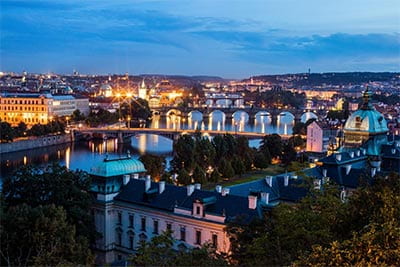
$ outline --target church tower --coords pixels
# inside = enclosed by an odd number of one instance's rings
[[[143,78],[141,85],[139,86],[138,93],[138,97],[143,99],[147,100],[147,87],[146,87],[144,79]]]

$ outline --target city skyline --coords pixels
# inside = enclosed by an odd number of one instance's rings
[[[82,73],[95,74],[119,73],[142,74],[213,75],[228,78],[244,78],[252,75],[307,72],[310,67],[312,72],[379,71],[400,71],[400,13],[400,3],[396,1],[359,1],[327,3],[312,0],[300,3],[293,1],[192,1],[128,1],[118,0],[111,3],[104,1],[92,1],[86,4],[75,1],[4,1],[0,2],[1,18],[0,71],[14,71],[70,73],[75,69]]]

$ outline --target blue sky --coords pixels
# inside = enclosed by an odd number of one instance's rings
[[[217,75],[228,78],[240,78],[261,74],[305,72],[310,68],[314,72],[343,71],[400,71],[400,1],[396,0],[212,0],[161,0],[157,1],[111,0],[98,1],[92,0],[64,0],[24,0],[18,1],[0,0],[0,71],[15,71],[71,73],[74,68],[83,73],[122,73],[141,74],[146,73],[200,75]]]

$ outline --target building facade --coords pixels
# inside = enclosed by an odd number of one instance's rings
[[[324,123],[317,121],[313,121],[307,128],[307,134],[306,151],[310,152],[314,152],[323,153],[328,151],[329,145],[333,143],[337,134],[337,130]]]
[[[153,237],[160,234],[164,231],[170,230],[175,240],[174,248],[178,250],[203,246],[207,241],[220,252],[229,252],[230,248],[229,238],[224,230],[227,223],[233,220],[238,216],[245,218],[249,223],[253,218],[261,216],[260,208],[263,202],[257,202],[257,196],[251,195],[244,197],[229,194],[229,190],[218,186],[215,191],[209,191],[201,190],[201,184],[190,185],[183,187],[167,184],[163,181],[158,183],[151,181],[150,177],[139,178],[145,170],[142,162],[129,158],[106,160],[98,166],[93,168],[90,174],[94,177],[93,192],[97,201],[93,208],[95,218],[96,230],[103,236],[96,243],[98,263],[109,263],[127,258],[129,254],[134,253],[141,241],[148,241]]]
[[[0,95],[0,119],[9,123],[14,126],[18,125],[20,122],[24,122],[29,126],[40,123],[41,124],[46,124],[56,116],[70,116],[78,108],[82,113],[87,114],[89,113],[89,99],[81,97],[75,97],[71,95],[60,95],[54,96],[50,94],[25,93],[4,93]]]

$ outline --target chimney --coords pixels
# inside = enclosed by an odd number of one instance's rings
[[[346,170],[346,175],[348,175],[350,173],[352,166],[350,163],[349,165],[347,165],[345,166]]]
[[[123,175],[123,185],[127,185],[125,184],[129,183],[130,179],[130,175],[129,174],[127,175]]]
[[[223,188],[222,191],[222,196],[225,196],[229,194],[230,193],[230,189],[228,188]]]
[[[371,177],[374,177],[376,173],[376,168],[371,168]]]
[[[364,155],[366,155],[366,149],[362,149],[363,156]]]
[[[314,189],[319,190],[321,189],[321,180],[317,179],[315,179],[314,182]]]
[[[289,185],[289,177],[290,176],[286,175],[284,177],[284,185],[285,187]]]
[[[195,186],[193,185],[187,185],[187,196],[191,196],[191,195],[193,192],[195,188]]]
[[[360,150],[357,150],[356,152],[356,156],[358,156],[359,158],[360,154]]]
[[[327,169],[323,169],[322,171],[323,175],[323,177],[327,177]]]
[[[297,175],[293,175],[292,174],[291,179],[297,180],[298,176]]]
[[[146,192],[150,189],[151,185],[151,180],[150,175],[147,175],[145,179],[145,190]]]
[[[139,180],[139,174],[135,173],[136,174],[132,174],[132,178],[137,180],[138,178]]]
[[[194,183],[195,189],[200,190],[201,190],[201,184],[200,183],[196,183],[195,185]]]
[[[396,149],[392,148],[394,149],[391,149],[391,153],[394,154],[396,153]]]
[[[274,177],[270,176],[266,176],[265,179],[266,183],[270,186],[268,187],[272,187],[272,178]]]
[[[165,181],[160,181],[159,184],[159,194],[163,193],[165,189]]]
[[[257,205],[257,196],[249,195],[248,198],[248,208],[251,209],[256,209]]]
[[[336,153],[336,159],[337,161],[341,161],[342,157],[342,155],[338,153],[337,155]]]
[[[216,192],[221,193],[222,191],[222,186],[221,185],[217,185],[215,188]]]
[[[354,152],[352,151],[350,152],[349,153],[350,157],[353,158],[354,158]]]
[[[264,204],[269,204],[269,193],[265,192],[261,192],[261,198],[262,202],[266,203]]]

